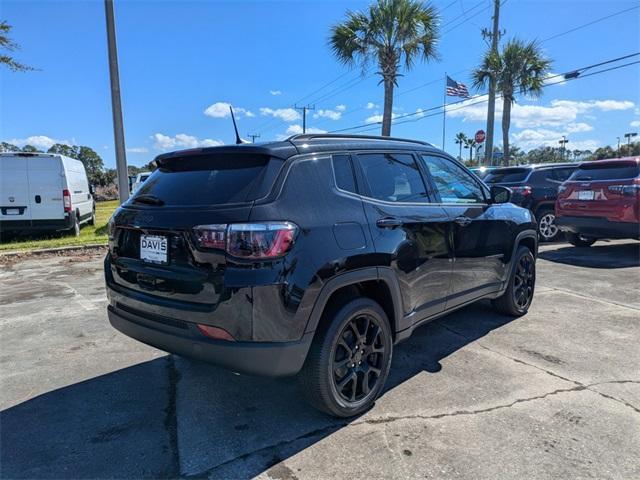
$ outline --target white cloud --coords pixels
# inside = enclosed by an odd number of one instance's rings
[[[6,140],[6,142],[14,145],[22,147],[26,145],[31,145],[41,150],[46,150],[56,143],[68,145],[74,145],[75,141],[56,139],[43,135],[35,135],[20,139],[17,138]]]
[[[346,105],[337,105],[334,110],[328,109],[321,109],[314,113],[313,118],[317,119],[318,118],[327,118],[333,120],[338,120],[342,117],[342,113],[346,109]]]
[[[126,149],[127,152],[132,153],[148,153],[148,149],[145,147],[130,147]]]
[[[601,111],[618,111],[632,109],[635,105],[632,101],[602,100],[576,101],[569,100],[551,100],[549,106],[513,104],[510,120],[516,128],[536,128],[546,126],[559,127],[575,121],[579,115]],[[477,100],[472,98],[447,111],[447,116],[459,117],[466,121],[485,121],[487,104],[483,102],[473,105]],[[497,100],[496,105],[496,116],[498,120],[502,115],[502,100]]]
[[[420,118],[424,116],[425,114],[423,109],[422,108],[418,108],[415,113],[417,114],[413,115],[417,118]]]
[[[368,102],[365,108],[369,110],[375,109],[380,107],[376,104],[372,102]]]
[[[577,123],[571,123],[567,124],[566,128],[566,132],[569,133],[578,133],[591,131],[595,128],[593,126],[583,122],[579,122]]]
[[[271,116],[282,120],[288,122],[292,122],[301,119],[300,113],[293,108],[273,109],[265,107],[260,108],[260,113],[264,116]]]
[[[288,127],[286,131],[287,134],[292,135],[298,134],[302,134],[303,132],[302,126],[298,124],[293,124]],[[327,133],[327,131],[325,130],[320,129],[312,127],[308,127],[310,128],[306,128],[306,133],[310,133],[311,134],[316,133],[320,134],[323,133]]]
[[[511,138],[514,143],[525,150],[529,150],[534,148],[547,146],[558,147],[559,141],[563,135],[567,136],[571,131],[570,125],[565,129],[560,129],[556,130],[548,129],[527,129],[511,134]],[[593,150],[602,144],[594,139],[582,140],[569,139],[567,147],[572,150],[577,149],[584,150],[588,149]]]
[[[282,94],[282,91],[280,90],[270,90],[269,93],[273,96],[278,96]]]
[[[230,117],[230,110],[231,104],[227,102],[216,102],[205,109],[204,114],[211,117],[216,118],[225,118]],[[255,114],[251,111],[241,107],[233,107],[234,113],[237,118],[241,118],[242,116],[251,117],[255,117]]]
[[[172,137],[160,133],[156,133],[151,137],[154,141],[154,148],[158,150],[169,150],[179,148],[188,148],[207,147],[223,145],[224,144],[221,140],[207,139],[198,139],[197,137],[185,134],[178,134]]]
[[[377,113],[365,119],[365,123],[378,123],[382,122],[383,118],[383,114],[379,114]],[[392,113],[392,119],[396,118],[399,115],[395,113]]]
[[[630,121],[630,126],[633,127],[640,127],[640,120],[635,120],[631,122]]]

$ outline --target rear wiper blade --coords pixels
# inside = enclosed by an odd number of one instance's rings
[[[159,206],[164,205],[165,202],[161,199],[153,195],[147,194],[137,195],[133,200],[133,203],[140,203]]]

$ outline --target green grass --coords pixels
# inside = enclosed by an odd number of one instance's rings
[[[78,237],[65,233],[52,233],[35,234],[28,237],[19,237],[8,242],[4,242],[0,243],[0,252],[18,250],[23,251],[47,248],[52,248],[70,246],[80,246],[107,243],[107,234],[106,225],[113,212],[118,205],[118,200],[110,201],[96,203],[96,225],[82,225],[80,236]]]

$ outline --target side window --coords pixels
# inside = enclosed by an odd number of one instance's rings
[[[393,202],[406,202],[429,203],[426,190],[422,176],[412,155],[391,153],[387,154],[378,153],[374,154],[358,154],[357,158],[360,165],[371,196],[376,199]]]
[[[423,155],[422,157],[435,183],[435,186],[440,195],[442,203],[485,203],[485,198],[484,193],[482,189],[474,179],[461,167],[450,161],[440,157]]]
[[[555,174],[554,179],[560,182],[563,182],[568,179],[568,178],[575,170],[575,168],[561,168],[557,169],[554,169]]]
[[[348,192],[357,193],[353,169],[351,163],[350,157],[347,155],[334,155],[332,158],[333,167],[336,185],[340,189]]]

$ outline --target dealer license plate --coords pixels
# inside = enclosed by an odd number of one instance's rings
[[[588,190],[584,190],[586,191],[579,191],[578,194],[578,199],[581,200],[593,200],[594,198],[594,191]]]
[[[140,256],[141,260],[158,264],[168,264],[168,238],[164,236],[145,235],[141,235],[140,240]]]

